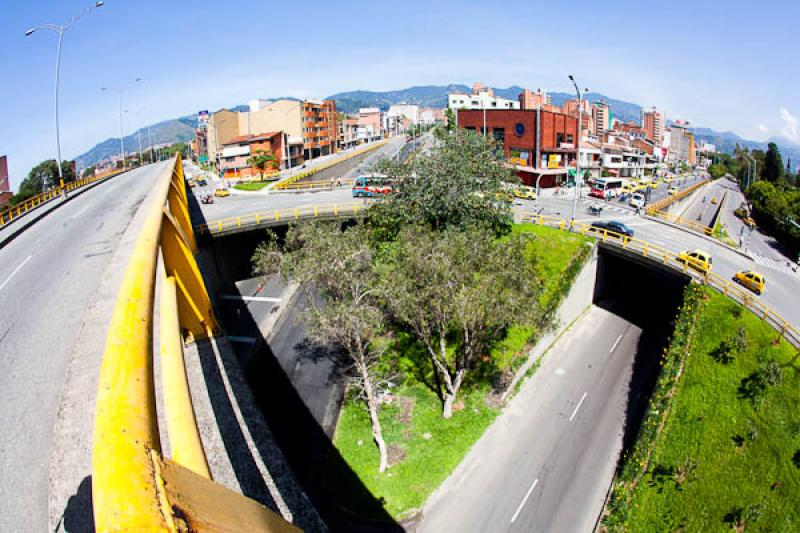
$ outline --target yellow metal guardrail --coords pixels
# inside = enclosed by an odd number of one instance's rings
[[[692,230],[711,236],[713,235],[713,229],[706,225],[663,211],[647,212],[647,215],[651,217],[656,218],[680,225]]]
[[[196,423],[184,367],[182,343],[213,335],[217,328],[210,301],[194,257],[196,246],[190,219],[181,160],[177,156],[172,166],[158,181],[119,291],[108,332],[101,368],[96,403],[92,472],[93,510],[96,531],[296,531],[294,527],[261,505],[212,481]],[[166,424],[172,455],[171,459],[162,456],[156,411],[153,355],[155,290],[159,284],[159,335]],[[163,273],[158,270],[159,257],[163,262]]]
[[[649,205],[646,209],[646,214],[650,215],[651,213],[661,211],[673,203],[687,196],[699,188],[709,183],[711,181],[706,179],[690,186],[685,189],[679,191],[673,195],[669,195],[662,199]]]
[[[556,228],[567,231],[575,231],[584,235],[595,236],[601,240],[658,261],[669,267],[687,274],[697,281],[705,283],[746,307],[768,323],[784,337],[795,348],[800,349],[800,330],[752,294],[728,280],[710,271],[703,273],[692,268],[683,261],[678,260],[678,253],[642,240],[629,237],[611,231],[595,228],[588,224],[574,222],[558,217],[539,215],[532,213],[522,213],[522,221]]]
[[[195,231],[200,234],[208,235],[223,234],[234,230],[252,228],[283,222],[289,222],[303,219],[324,218],[343,216],[358,216],[367,207],[363,201],[343,205],[333,204],[316,206],[316,205],[259,212],[213,221],[195,227]]]
[[[344,156],[327,162],[306,171],[294,175],[275,186],[276,190],[287,189],[296,182],[314,174],[348,160],[379,148],[387,144],[390,140],[382,140],[369,145]]]
[[[59,186],[50,189],[24,201],[17,205],[0,210],[0,228],[46,203],[61,196],[63,193],[72,191],[96,182],[126,172],[123,170],[119,170],[101,174],[88,178],[74,181],[66,183],[63,187]]]
[[[352,179],[348,179],[344,180],[322,180],[318,181],[296,182],[280,188],[280,190],[294,191],[313,190],[328,190],[338,183],[340,185],[351,186],[354,180]]]

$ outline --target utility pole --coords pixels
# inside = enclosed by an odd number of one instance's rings
[[[141,81],[141,78],[136,78],[125,85],[116,87],[101,87],[101,91],[113,91],[118,93],[119,101],[119,117],[120,139],[120,153],[122,160],[123,170],[125,167],[126,161],[124,143],[123,112],[123,95],[127,88]]]
[[[568,76],[573,85],[578,96],[578,118],[576,146],[576,167],[575,190],[573,201],[571,221],[574,223],[581,178],[580,150],[580,146],[582,115],[582,94],[572,75]]]

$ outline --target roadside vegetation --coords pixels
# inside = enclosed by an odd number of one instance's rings
[[[769,143],[767,150],[749,150],[737,147],[733,155],[718,153],[717,162],[708,169],[711,175],[716,178],[729,174],[735,177],[752,207],[752,216],[763,231],[774,237],[796,257],[800,252],[800,228],[795,224],[800,224],[800,173],[792,167],[792,162],[788,161],[785,167],[779,149],[775,143]],[[750,178],[749,173],[748,156],[756,161],[757,176]]]
[[[261,190],[271,182],[265,181],[253,181],[251,182],[245,182],[237,184],[233,186],[236,189],[246,191],[256,191]]]
[[[797,531],[800,527],[800,419],[800,382],[798,354],[766,323],[731,300],[707,287],[693,286],[688,289],[670,346],[665,351],[661,376],[652,397],[636,444],[623,461],[603,520],[608,531]]]
[[[309,223],[292,227],[282,244],[272,237],[260,246],[253,257],[254,271],[266,275],[278,272],[298,283],[309,301],[306,321],[311,339],[335,348],[337,364],[350,383],[335,435],[335,444],[349,467],[390,514],[398,519],[413,513],[454,468],[499,412],[500,400],[537,337],[554,325],[555,309],[591,252],[585,237],[543,227],[515,226],[503,184],[516,178],[500,161],[491,141],[475,134],[443,134],[433,151],[405,163],[382,161],[377,168],[393,180],[393,193],[369,208],[363,222],[343,229],[339,224]],[[358,515],[369,514],[370,502],[359,501],[360,491],[341,486],[333,463],[326,473],[326,485],[334,501]]]

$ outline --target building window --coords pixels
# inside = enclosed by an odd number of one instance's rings
[[[574,142],[574,138],[572,134],[567,134],[567,143],[571,144]]]
[[[466,130],[469,132],[475,133],[476,132],[476,128],[474,127],[466,127]]]
[[[564,134],[562,133],[558,133],[556,139],[556,146],[558,147],[562,146],[561,145],[564,141]]]
[[[523,148],[519,148],[509,147],[509,162],[513,164],[522,165],[528,165],[530,155],[530,151]]]
[[[505,129],[503,128],[494,128],[493,131],[493,138],[497,141],[501,143],[503,143],[505,139]]]

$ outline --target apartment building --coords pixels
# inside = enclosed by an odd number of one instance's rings
[[[538,180],[540,187],[551,187],[563,183],[567,180],[569,168],[575,166],[576,158],[577,118],[563,113],[539,109],[534,110],[486,110],[459,110],[458,126],[467,130],[482,133],[485,115],[486,135],[490,135],[503,146],[506,158],[523,182],[528,185],[535,186]]]
[[[607,103],[603,102],[596,102],[592,107],[594,123],[594,134],[600,136],[606,133],[611,127],[611,112]]]
[[[244,112],[236,112],[224,109],[212,114],[207,127],[207,147],[210,160],[219,165],[223,147],[232,143],[234,139],[242,136],[255,137],[272,132],[280,132],[282,136],[281,144],[283,151],[280,158],[284,168],[291,168],[314,158],[336,152],[339,138],[338,119],[335,104],[332,100],[295,100],[284,99],[273,101],[253,100],[249,101],[249,110]]]
[[[285,136],[282,131],[252,135],[243,135],[235,137],[223,144],[220,159],[220,170],[224,178],[231,179],[251,179],[261,176],[273,174],[283,168],[283,159],[284,149],[283,144]],[[270,164],[262,171],[253,164],[251,158],[263,154],[271,154],[275,159],[274,163]]]
[[[693,133],[690,131],[688,123],[680,121],[675,121],[677,122],[668,128],[669,134],[669,144],[667,152],[667,158],[669,162],[686,162],[693,166],[696,162],[696,147]]]
[[[565,101],[562,107],[562,112],[571,116],[578,117],[580,109],[581,125],[582,130],[581,133],[583,138],[595,135],[595,122],[592,103],[587,100],[572,99]]]
[[[358,139],[365,141],[370,141],[382,138],[384,129],[384,116],[380,109],[375,106],[370,108],[360,108],[357,119],[358,123]]]
[[[665,123],[663,113],[658,112],[654,107],[651,110],[647,111],[642,110],[641,126],[644,131],[647,138],[655,142],[656,145],[660,147],[664,142]]]
[[[520,106],[520,109],[527,110],[531,110],[548,105],[552,105],[551,96],[539,88],[534,92],[529,89],[525,89],[519,94],[518,98]]]

